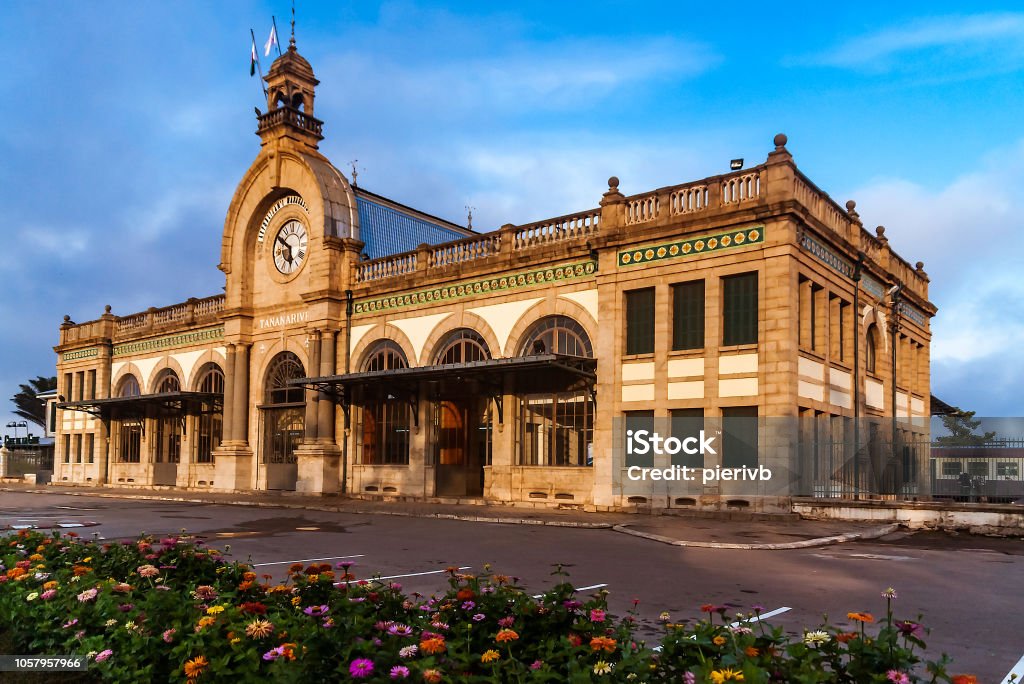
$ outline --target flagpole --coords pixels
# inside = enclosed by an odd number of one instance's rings
[[[281,48],[280,47],[279,32],[276,26],[276,17],[272,16],[272,22],[273,22],[275,38],[276,38],[275,42],[279,55],[279,57],[282,56]]]
[[[264,83],[261,66],[259,60],[255,42],[254,31],[250,29],[252,44],[252,54],[255,55],[255,61],[260,77],[260,84],[264,97],[267,97],[267,91]]]

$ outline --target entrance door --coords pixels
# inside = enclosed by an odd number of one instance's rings
[[[435,478],[435,495],[440,496],[481,496],[483,492],[483,470],[490,447],[490,428],[486,400],[477,398],[464,398],[434,402]]]
[[[172,486],[176,485],[178,465],[180,461],[181,437],[181,426],[179,417],[172,414],[158,417],[156,423],[156,443],[153,476],[153,485]]]
[[[297,459],[294,451],[302,442],[304,435],[304,407],[289,407],[268,409],[264,411],[265,432],[263,442],[263,462],[266,468],[268,490],[282,490],[295,491],[297,482]]]

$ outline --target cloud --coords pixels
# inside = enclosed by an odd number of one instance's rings
[[[1018,352],[1024,345],[1024,281],[1020,277],[1020,256],[1024,251],[1024,199],[1017,190],[1024,185],[1024,140],[990,153],[973,168],[935,190],[898,178],[876,179],[851,194],[858,199],[858,210],[868,227],[884,221],[891,246],[911,263],[922,259],[931,279],[929,297],[940,309],[932,324],[933,390],[946,393],[943,400],[989,415],[1024,415],[1024,402],[1018,389],[1024,384],[1024,358]],[[957,395],[969,396],[976,404],[969,405]]]
[[[939,62],[968,62],[980,58],[984,58],[986,71],[1019,68],[1024,62],[1024,13],[989,13],[966,16],[947,16],[914,21],[905,26],[887,28],[877,32],[853,38],[820,54],[801,60],[807,63],[847,68],[881,71],[889,71],[897,67],[902,69],[932,66]]]

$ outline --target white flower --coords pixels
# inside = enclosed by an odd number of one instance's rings
[[[116,619],[109,619],[105,622],[105,626],[109,628],[110,627],[114,626],[118,623]]]
[[[827,632],[820,630],[805,632],[804,641],[805,644],[812,648],[816,648],[820,645],[828,642],[831,637]]]
[[[40,593],[36,592],[32,592],[26,596],[26,601],[32,601],[38,598]]]

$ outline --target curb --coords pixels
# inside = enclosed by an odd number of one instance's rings
[[[42,493],[72,496],[130,500],[159,501],[216,505],[246,506],[258,508],[271,508],[320,511],[368,515],[384,515],[402,517],[429,518],[488,523],[545,526],[590,529],[613,529],[613,523],[571,521],[572,520],[548,520],[533,518],[497,517],[437,512],[419,512],[396,510],[382,510],[366,508],[274,502],[235,500],[221,500],[202,498],[166,496],[143,494],[118,494],[99,492],[82,492],[29,490],[0,487],[0,491],[27,493]]]
[[[874,539],[891,533],[900,528],[900,524],[891,524],[878,527],[862,532],[851,533],[817,538],[796,542],[768,544],[752,544],[708,542],[678,540],[664,536],[630,529],[630,524],[618,524],[611,528],[615,531],[675,546],[701,548],[744,550],[785,550],[817,547],[858,540]]]

